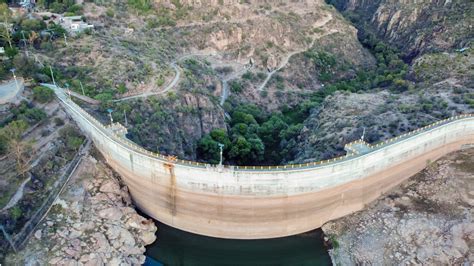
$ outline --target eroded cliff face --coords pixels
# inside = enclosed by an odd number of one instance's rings
[[[224,56],[222,61],[229,64],[238,63],[248,64],[251,60],[255,67],[262,70],[275,69],[284,59],[285,55],[293,51],[306,48],[311,42],[314,34],[313,30],[322,27],[332,10],[322,1],[315,1],[215,1],[183,1],[181,6],[164,1],[158,4],[176,12],[185,12],[172,33],[175,38],[181,40],[182,46],[181,54],[195,53],[208,54],[219,54]]]
[[[363,0],[355,0],[337,1],[332,1],[338,8],[347,13],[351,13],[357,17],[356,23],[359,26],[366,24],[380,37],[404,51],[409,58],[411,58],[421,53],[437,51],[444,51],[453,48],[461,48],[468,45],[473,38],[472,27],[474,20],[472,13],[474,9],[474,5],[469,1],[436,0],[426,1],[402,0],[404,1],[386,0],[371,1]]]
[[[160,152],[164,154],[171,154],[183,158],[196,160],[195,150],[198,140],[215,128],[221,128],[225,129],[224,117],[224,113],[216,101],[211,101],[209,97],[201,94],[186,93],[182,92],[177,95],[171,95],[171,99],[163,100],[156,98],[150,98],[142,102],[134,102],[131,113],[129,115],[129,121],[135,125],[129,131],[129,137],[134,141],[147,149]]]

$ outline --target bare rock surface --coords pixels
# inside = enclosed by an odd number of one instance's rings
[[[398,188],[369,206],[364,210],[324,225],[323,230],[332,244],[330,254],[335,265],[403,265],[407,264],[422,265],[471,265],[474,261],[474,213],[473,209],[474,201],[474,148],[453,153],[444,157],[436,162],[430,163],[427,169],[411,178]]]
[[[91,157],[87,157],[80,165],[77,172],[71,179],[68,186],[55,203],[47,217],[43,221],[30,239],[26,248],[21,252],[8,258],[7,261],[29,265],[139,265],[145,262],[145,246],[155,242],[155,233],[157,229],[153,221],[140,216],[131,205],[131,200],[126,187],[122,186],[111,170],[107,166]]]

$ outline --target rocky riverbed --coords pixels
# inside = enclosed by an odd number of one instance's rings
[[[324,225],[323,230],[328,237],[333,247],[330,254],[335,265],[398,265],[402,264],[443,265],[471,265],[474,261],[474,148],[450,154],[433,163],[429,164],[428,168],[406,181],[397,189],[389,193],[369,206],[364,210]]]
[[[89,156],[82,161],[66,189],[56,201],[48,215],[34,232],[25,249],[18,254],[7,257],[6,263],[10,262],[31,265],[122,265],[135,265],[142,264],[145,259],[145,246],[155,241],[155,233],[157,229],[153,221],[140,216],[133,207],[127,188],[122,186],[111,170],[103,163]]]

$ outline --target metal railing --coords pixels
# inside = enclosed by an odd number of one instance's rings
[[[144,155],[169,163],[202,168],[213,167],[219,167],[216,165],[179,159],[177,159],[170,161],[170,156],[149,151],[131,141],[125,139],[120,135],[108,130],[108,126],[105,126],[91,115],[65,96],[64,92],[59,92],[63,94],[63,98],[59,97],[65,104],[69,105],[82,115],[89,122],[101,130],[105,134],[120,144],[125,145],[127,148]],[[359,154],[346,154],[346,155],[333,158],[326,160],[296,164],[269,166],[238,166],[224,165],[223,167],[227,169],[249,171],[261,171],[301,169],[317,167],[335,163],[359,156]],[[395,143],[412,137],[432,129],[449,123],[455,121],[468,118],[473,118],[474,114],[463,114],[439,121],[415,130],[387,140],[374,144],[367,144],[370,150],[369,153]],[[345,145],[348,145],[362,143],[361,139]]]

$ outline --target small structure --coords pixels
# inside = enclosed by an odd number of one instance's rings
[[[87,23],[82,20],[82,16],[69,16],[67,17],[59,17],[59,24],[71,34],[76,34],[81,32],[87,29],[92,29],[95,27],[94,26]]]
[[[36,5],[36,0],[22,0],[19,4],[22,8],[27,9],[33,9]]]
[[[344,148],[348,155],[359,155],[368,153],[372,150],[369,145],[368,143],[361,139],[360,139],[347,144],[346,144]]]

